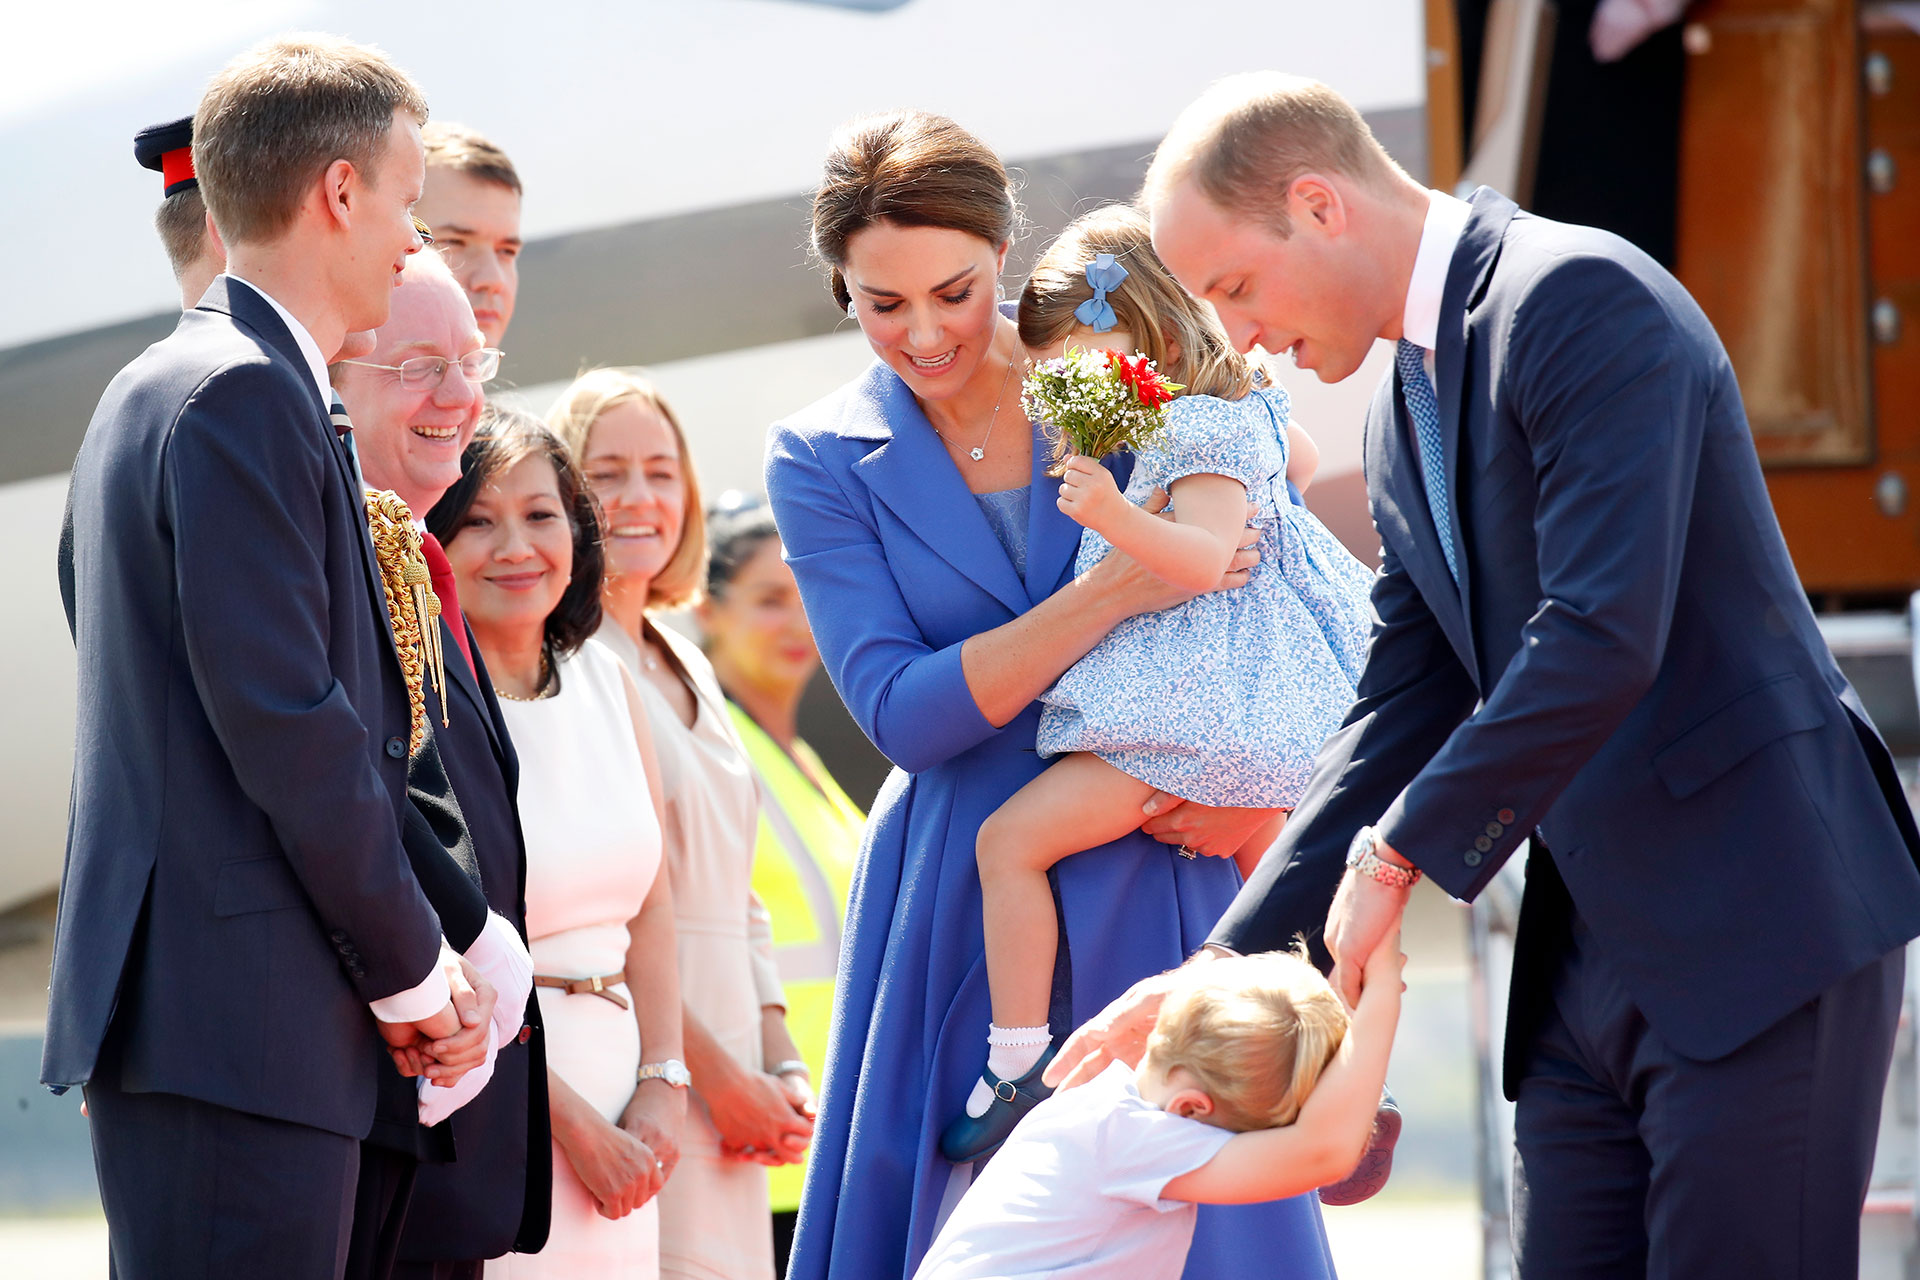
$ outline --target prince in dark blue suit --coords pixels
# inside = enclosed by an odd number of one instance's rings
[[[1376,337],[1397,341],[1395,368],[1368,412],[1364,464],[1384,561],[1373,593],[1377,621],[1355,708],[1324,750],[1283,839],[1222,920],[1211,943],[1238,951],[1277,947],[1324,919],[1338,986],[1357,994],[1360,964],[1397,924],[1413,871],[1468,900],[1533,836],[1507,1040],[1507,1092],[1517,1100],[1516,1254],[1524,1276],[1825,1277],[1852,1274],[1908,940],[1920,932],[1920,839],[1887,751],[1821,639],[1772,512],[1729,361],[1707,319],[1669,273],[1616,236],[1532,217],[1485,188],[1466,203],[1422,190],[1388,161],[1351,107],[1323,86],[1273,74],[1226,81],[1186,114],[1160,151],[1148,186],[1157,246],[1185,285],[1214,304],[1239,345],[1287,352],[1326,381],[1350,375]]]

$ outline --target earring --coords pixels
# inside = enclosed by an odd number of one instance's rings
[[[857,305],[855,301],[850,298],[847,304],[846,311],[848,319],[857,321]]]
[[[996,280],[995,292],[996,304],[1006,302],[1006,294],[1003,282]]]

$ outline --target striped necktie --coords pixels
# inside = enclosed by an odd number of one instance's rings
[[[1403,396],[1418,447],[1424,488],[1430,513],[1449,572],[1457,586],[1459,576],[1451,526],[1437,400],[1424,366],[1425,348],[1402,338],[1396,348],[1396,366],[1401,380]]]

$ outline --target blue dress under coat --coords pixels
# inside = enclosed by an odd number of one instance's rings
[[[962,676],[961,643],[1014,619],[1069,581],[1081,529],[1056,507],[1045,438],[1036,427],[1025,575],[1019,574],[913,397],[899,377],[881,364],[771,430],[765,486],[828,673],[857,722],[896,766],[875,800],[849,900],[821,1105],[789,1276],[796,1280],[877,1280],[908,1276],[929,1246],[955,1171],[936,1151],[940,1127],[958,1111],[983,1065],[989,1012],[974,841],[982,821],[1045,766],[1035,752],[1038,702],[998,730],[982,716]],[[1240,885],[1230,860],[1184,859],[1139,833],[1064,860],[1054,871],[1065,931],[1055,1004],[1078,1025],[1136,980],[1177,965],[1202,944]],[[1334,1272],[1315,1196],[1264,1205],[1202,1208],[1186,1276],[1329,1280]],[[1111,463],[1123,488],[1131,462]]]

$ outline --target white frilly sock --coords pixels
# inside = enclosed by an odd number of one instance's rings
[[[988,1039],[989,1050],[987,1066],[998,1078],[1005,1080],[1017,1079],[1032,1069],[1052,1042],[1049,1026],[1005,1028],[990,1024]],[[994,1092],[983,1077],[976,1084],[966,1106],[967,1115],[976,1118],[984,1114],[993,1100]]]

